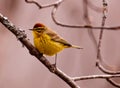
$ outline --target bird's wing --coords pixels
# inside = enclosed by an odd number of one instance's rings
[[[49,30],[46,31],[46,34],[50,36],[52,38],[50,39],[56,42],[60,43],[68,47],[69,47],[73,46],[61,37],[58,35],[53,31],[49,29]]]

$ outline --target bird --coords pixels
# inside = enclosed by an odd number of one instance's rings
[[[35,48],[38,49],[39,52],[46,55],[51,56],[56,55],[57,57],[57,53],[65,49],[65,48],[69,48],[84,49],[78,46],[74,45],[73,45],[69,43],[63,38],[60,36],[54,31],[45,25],[41,23],[36,23],[33,27],[32,29],[28,29],[32,31],[34,44]]]

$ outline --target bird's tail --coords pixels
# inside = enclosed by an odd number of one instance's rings
[[[80,49],[84,49],[80,47],[75,45],[70,46],[73,48]]]

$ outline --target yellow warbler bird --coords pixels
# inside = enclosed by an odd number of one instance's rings
[[[40,53],[50,56],[57,54],[59,52],[65,48],[70,48],[70,47],[79,49],[83,49],[77,46],[72,45],[65,40],[57,34],[52,30],[50,29],[46,26],[40,23],[36,23],[33,28],[34,29],[29,29],[33,31],[34,40],[34,44],[37,49],[38,49]]]

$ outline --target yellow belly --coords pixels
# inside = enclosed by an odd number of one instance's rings
[[[35,47],[40,51],[38,52],[51,56],[58,53],[59,52],[65,48],[62,44],[51,40],[49,36],[45,35],[41,36],[37,38],[34,38],[34,43]]]

